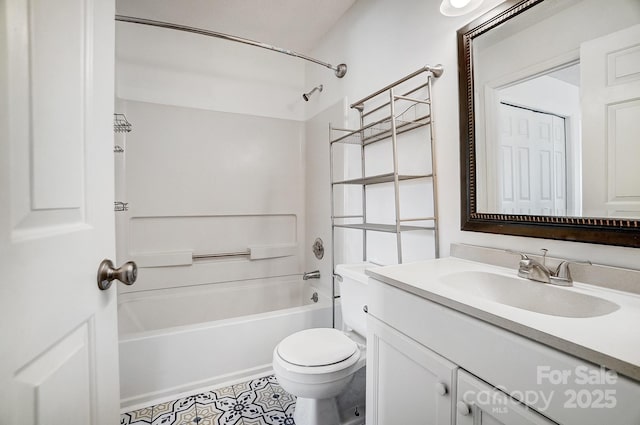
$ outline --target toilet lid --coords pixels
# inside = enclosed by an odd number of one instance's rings
[[[278,347],[278,353],[282,359],[290,363],[300,366],[324,366],[338,363],[352,356],[358,349],[357,344],[338,330],[330,328],[318,328],[316,329],[310,329],[298,332],[291,335],[282,340]]]

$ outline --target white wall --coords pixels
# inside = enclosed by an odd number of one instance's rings
[[[141,268],[138,283],[122,291],[133,291],[295,274],[302,272],[304,237],[304,174],[302,145],[305,127],[301,122],[131,101],[120,102],[134,129],[125,137],[123,157],[124,187],[117,187],[117,195],[129,203],[129,211],[116,214],[118,221],[123,221],[118,238],[124,240],[122,259],[136,260]],[[276,258],[250,260],[241,256],[198,261],[191,264],[190,255],[241,252],[252,246],[289,247],[289,255]]]
[[[441,237],[440,241],[441,255],[446,256],[453,241],[499,248],[509,248],[535,252],[544,247],[555,256],[589,259],[597,263],[638,268],[640,253],[637,249],[479,233],[460,231],[460,202],[457,55],[456,30],[502,1],[497,0],[489,1],[477,12],[467,17],[450,18],[439,15],[439,0],[408,0],[390,1],[384,0],[359,0],[345,15],[310,54],[336,62],[346,62],[350,69],[344,79],[338,79],[324,69],[309,64],[306,69],[307,86],[324,83],[324,90],[318,101],[307,108],[306,116],[311,117],[344,96],[354,101],[427,64],[443,63],[445,70],[444,74],[434,85],[434,113],[436,121],[440,220]],[[518,261],[514,257],[514,267]]]

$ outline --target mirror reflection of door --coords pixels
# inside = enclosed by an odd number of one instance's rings
[[[487,106],[495,111],[496,126],[487,126],[489,134],[486,148],[490,163],[495,165],[487,169],[488,210],[505,214],[567,216],[580,216],[582,211],[581,109],[580,102],[580,63],[570,62],[533,77],[527,77],[496,89],[488,98],[495,106]]]
[[[580,53],[583,69],[581,82],[583,89],[582,99],[583,123],[583,162],[591,171],[584,174],[584,212],[586,216],[640,218],[640,25],[636,25],[584,43],[582,43]]]
[[[528,108],[508,104],[503,102],[499,109],[500,132],[497,163],[498,167],[497,179],[499,198],[498,210],[505,214],[563,215],[567,213],[566,156],[566,139],[565,118]]]

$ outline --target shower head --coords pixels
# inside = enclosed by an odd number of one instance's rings
[[[321,85],[315,87],[309,92],[302,95],[302,96],[305,101],[309,101],[310,96],[316,91],[322,92],[323,88],[323,87],[322,83]]]

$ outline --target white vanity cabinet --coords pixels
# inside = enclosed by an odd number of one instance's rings
[[[516,401],[505,394],[463,370],[459,370],[457,381],[456,412],[456,425],[555,425],[556,424],[533,410]]]
[[[455,382],[456,365],[373,317],[369,316],[367,324],[368,328],[367,343],[367,425],[404,424],[453,424],[452,404],[454,400],[451,390]]]
[[[615,383],[580,383],[580,374],[598,375],[605,372],[595,365],[433,301],[372,278],[368,286],[367,387],[367,425],[421,424],[430,425],[494,425],[498,424],[529,425],[640,425],[640,383],[620,375],[615,377]],[[465,400],[464,395],[470,391],[480,394],[480,398]]]

